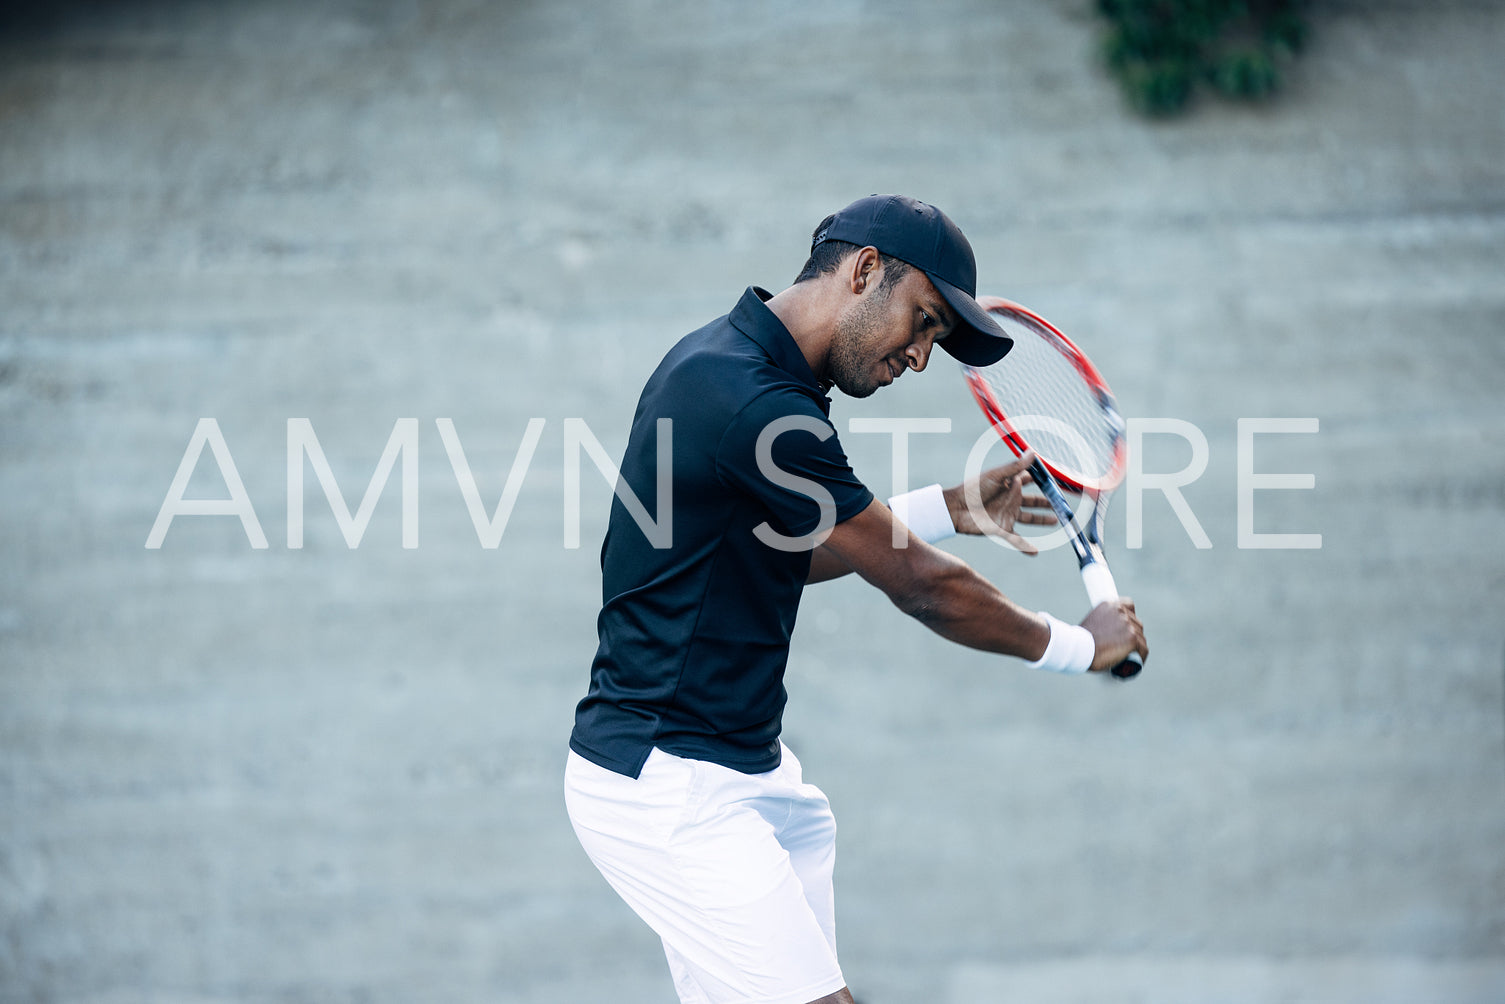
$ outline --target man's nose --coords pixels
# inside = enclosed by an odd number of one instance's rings
[[[932,347],[927,345],[913,344],[906,349],[907,366],[913,371],[920,372],[926,368]]]

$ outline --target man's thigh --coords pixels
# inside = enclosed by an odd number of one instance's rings
[[[785,774],[745,775],[714,764],[683,759],[654,750],[638,779],[625,778],[571,754],[565,795],[575,829],[588,854],[619,895],[661,936],[682,1001],[757,1000],[780,1004],[805,1004],[841,989],[844,983],[834,953],[834,923],[813,908],[801,875],[825,882],[815,899],[821,909],[829,909],[829,870],[818,865],[830,855],[820,849],[820,812],[830,813],[817,789],[795,783]],[[797,838],[796,854],[818,862],[799,869],[780,840],[781,830]],[[827,844],[835,837],[832,823],[825,834]]]

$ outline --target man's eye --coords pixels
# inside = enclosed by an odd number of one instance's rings
[[[928,327],[932,325],[933,321],[930,315],[922,309],[922,327]]]

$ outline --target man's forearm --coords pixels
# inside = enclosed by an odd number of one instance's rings
[[[948,640],[974,648],[1034,661],[1043,654],[1050,639],[1050,627],[1043,618],[1011,601],[1003,592],[964,562],[936,549],[921,545],[928,552],[920,560],[920,573],[912,584],[890,597],[897,606]]]
[[[820,551],[830,551],[829,558],[857,572],[864,580],[879,588],[899,607],[947,639],[974,648],[1035,661],[1045,652],[1052,631],[1045,619],[1016,605],[965,562],[907,533],[904,547],[893,547],[895,520],[888,508],[875,500],[865,511],[837,525],[812,560],[812,570],[831,571],[838,565],[818,556]]]

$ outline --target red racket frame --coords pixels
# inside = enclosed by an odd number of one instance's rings
[[[1048,321],[1018,303],[1000,297],[984,296],[977,298],[979,304],[991,313],[1013,313],[1044,330],[1058,340],[1064,354],[1092,390],[1117,413],[1111,388],[1091,361],[1072,341]],[[1093,478],[1078,472],[1060,468],[1042,456],[1041,461],[1062,487],[1074,493],[1107,494],[1122,482],[1126,464],[1126,442],[1121,433],[1117,438],[1110,470],[1101,477]],[[1000,436],[1017,456],[1030,447],[998,402],[990,386],[975,368],[965,367],[965,375],[975,399]]]

